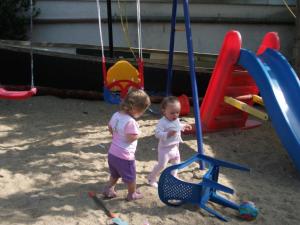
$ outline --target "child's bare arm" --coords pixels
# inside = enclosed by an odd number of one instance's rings
[[[113,130],[111,126],[109,125],[108,124],[108,128],[111,135],[113,134]]]
[[[138,139],[138,134],[127,134],[126,136],[128,141],[131,142],[132,142]]]

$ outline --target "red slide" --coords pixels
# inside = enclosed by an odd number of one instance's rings
[[[240,55],[240,51],[242,43],[241,34],[237,31],[229,31],[226,35],[209,84],[201,106],[201,116],[203,132],[212,132],[230,128],[244,128],[257,126],[260,124],[248,121],[248,114],[229,105],[224,102],[224,96],[236,98],[240,96],[251,95],[257,95],[259,91],[254,81],[247,71],[236,65]],[[262,53],[267,48],[279,49],[279,39],[277,33],[271,32],[266,34],[260,46],[257,54]],[[249,105],[253,105],[252,98],[241,100]]]

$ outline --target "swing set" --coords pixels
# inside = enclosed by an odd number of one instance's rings
[[[104,83],[103,92],[104,100],[109,103],[114,104],[119,104],[122,98],[124,98],[130,88],[133,87],[139,89],[144,89],[144,78],[143,74],[144,70],[144,63],[142,53],[141,28],[140,4],[140,0],[137,0],[137,15],[138,47],[138,58],[135,57],[138,65],[138,69],[135,68],[131,63],[126,60],[120,60],[117,62],[107,70],[106,64],[106,60],[104,52],[103,37],[102,33],[101,10],[99,0],[96,0],[97,4],[98,21],[99,29],[99,34],[101,47],[103,82]],[[123,26],[123,22],[121,19],[122,24]]]
[[[218,194],[218,192],[224,192],[229,194],[233,194],[234,190],[218,182],[220,168],[222,167],[244,171],[249,171],[249,169],[240,165],[212,158],[204,154],[201,122],[199,108],[199,102],[196,78],[195,65],[190,18],[189,9],[189,0],[182,0],[184,17],[186,38],[188,53],[189,65],[194,107],[195,123],[197,141],[198,153],[186,161],[179,164],[168,167],[162,173],[159,179],[158,188],[158,192],[160,200],[167,205],[176,207],[188,203],[195,204],[220,220],[227,221],[228,219],[212,208],[209,207],[208,203],[212,202],[238,211],[240,207],[238,204],[227,199]],[[178,1],[179,0],[173,0],[169,54],[167,89],[167,94],[171,94],[171,83],[173,75],[173,61],[175,38],[175,31]],[[207,171],[199,182],[188,182],[174,176],[172,172],[175,170],[180,170],[186,168],[191,164],[196,162],[200,164],[200,169],[202,170],[207,169]]]
[[[0,99],[17,100],[24,100],[36,95],[37,91],[38,90],[34,87],[34,83],[33,64],[33,56],[32,41],[33,21],[33,2],[34,1],[30,0],[30,58],[31,64],[30,69],[31,67],[31,88],[28,90],[19,91],[14,90],[14,91],[6,89],[7,88],[1,87],[0,88]]]

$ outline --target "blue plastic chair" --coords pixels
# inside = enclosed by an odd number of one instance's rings
[[[201,154],[196,154],[196,155],[184,162],[180,164],[174,165],[167,168],[163,171],[160,177],[158,185],[158,191],[161,201],[170,206],[178,206],[182,205],[186,203],[196,204],[211,214],[224,221],[228,221],[225,217],[206,205],[208,201],[209,201],[237,210],[239,209],[239,205],[224,198],[216,193],[216,191],[220,191],[232,194],[234,193],[234,190],[223,185],[218,183],[219,169],[220,167],[224,167],[234,169],[245,171],[250,171],[248,168],[235,164],[220,160],[215,159]],[[188,166],[194,162],[199,162],[201,161],[205,162],[209,169],[203,177],[201,183],[190,183],[183,181],[175,177],[170,173],[174,170],[182,169]]]

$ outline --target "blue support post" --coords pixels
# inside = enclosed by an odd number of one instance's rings
[[[201,125],[198,94],[196,78],[195,66],[193,46],[189,12],[189,4],[188,0],[183,0],[183,4],[185,23],[186,37],[187,41],[188,55],[190,72],[190,76],[193,96],[193,102],[195,118],[196,133],[198,149],[198,152],[203,155],[202,130]],[[176,20],[178,0],[173,0],[172,12],[171,29],[169,49],[168,72],[167,81],[166,94],[167,96],[171,94],[171,86],[173,74],[173,58],[174,52],[175,32]],[[204,169],[203,163],[200,163],[200,169]]]
[[[169,50],[168,69],[167,83],[166,92],[166,96],[172,95],[171,94],[171,88],[173,73],[173,57],[174,51],[175,33],[176,20],[177,10],[177,4],[178,4],[177,0],[173,0],[172,12],[171,29],[170,37]]]
[[[193,97],[193,104],[195,119],[196,132],[198,151],[201,154],[203,154],[202,131],[200,117],[198,93],[197,86],[195,68],[194,53],[192,39],[191,25],[190,24],[189,5],[188,0],[184,0],[183,3],[184,10],[185,24],[186,34],[188,53],[189,62],[190,74]],[[204,169],[204,165],[200,162],[200,169]]]

